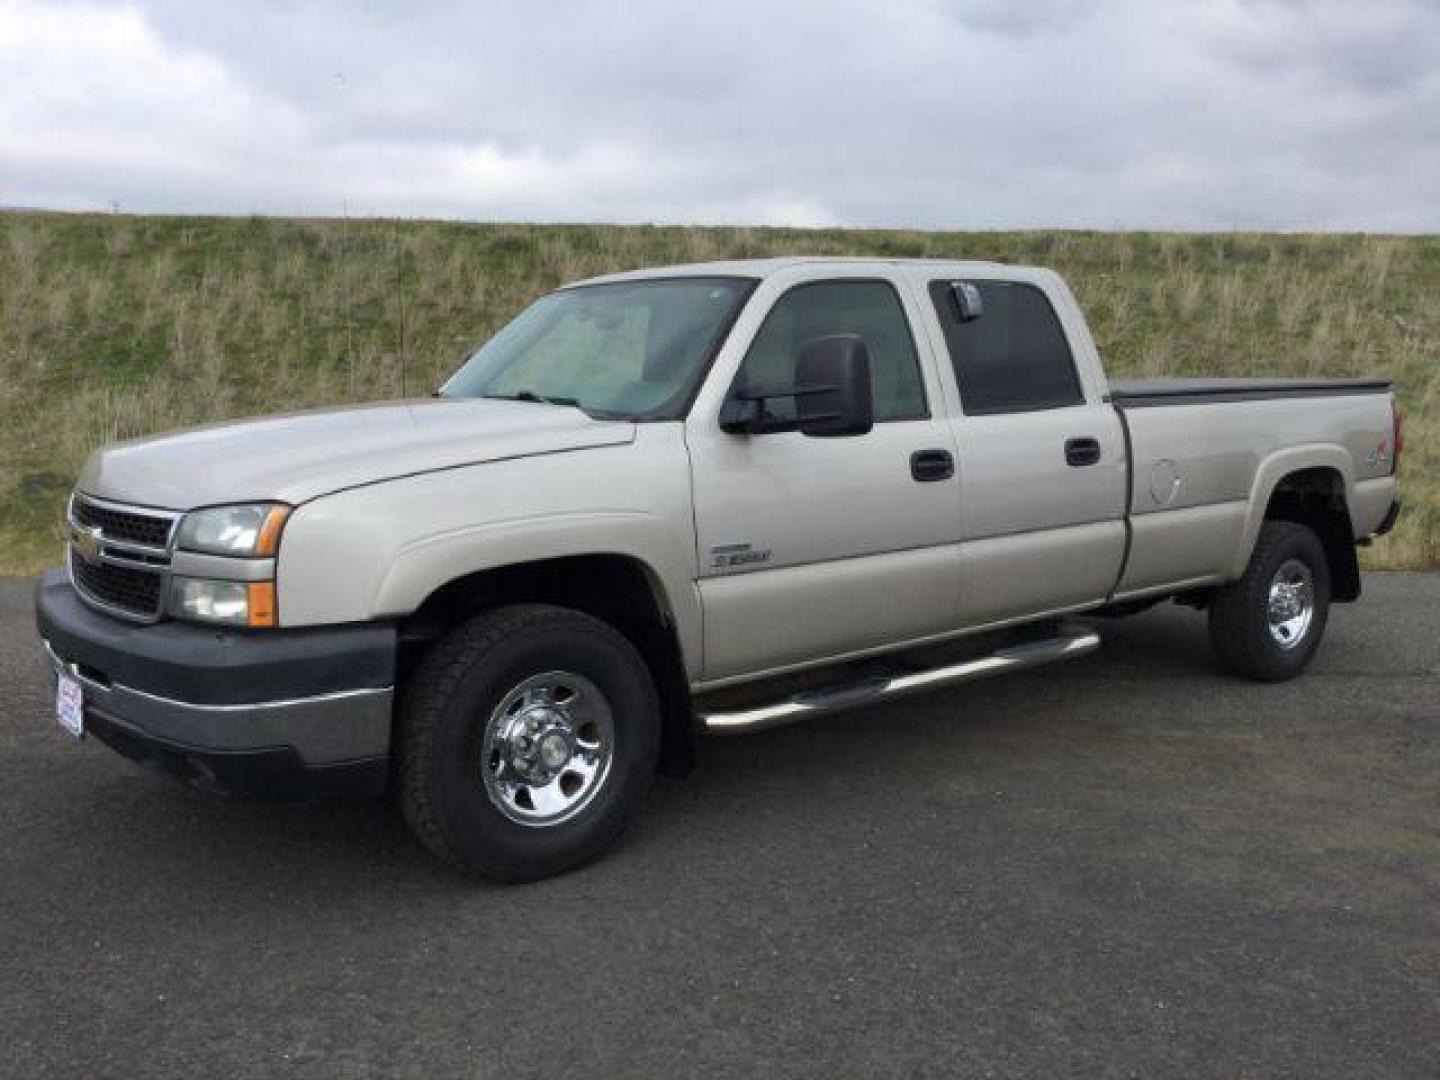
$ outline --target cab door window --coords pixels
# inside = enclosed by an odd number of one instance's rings
[[[983,302],[983,315],[972,321],[962,323],[951,280],[936,280],[929,283],[929,292],[945,338],[961,396],[963,410],[968,416],[1046,410],[1082,404],[1084,400],[1071,351],[1060,321],[1043,291],[1030,284],[1001,281],[972,281]]]
[[[795,358],[802,344],[814,338],[839,333],[857,333],[865,343],[870,359],[875,422],[922,419],[929,416],[916,347],[898,294],[889,282],[875,280],[821,281],[795,286],[776,301],[752,343],[738,375],[746,386],[788,385],[793,381]],[[794,419],[794,399],[776,398],[765,401],[768,418],[785,421]]]

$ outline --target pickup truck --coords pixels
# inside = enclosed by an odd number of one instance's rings
[[[574,283],[540,299],[479,348],[432,397],[226,423],[100,449],[86,462],[67,508],[67,567],[42,576],[36,613],[63,727],[210,790],[293,798],[392,794],[420,840],[471,876],[532,881],[594,860],[616,840],[655,772],[685,773],[705,733],[739,733],[1083,654],[1098,646],[1097,623],[1074,614],[1125,615],[1168,598],[1206,611],[1218,665],[1244,678],[1278,681],[1300,673],[1320,645],[1330,603],[1360,597],[1356,547],[1394,524],[1402,423],[1388,382],[1369,380],[1108,380],[1078,305],[1057,273],[985,262],[793,258],[646,269]]]

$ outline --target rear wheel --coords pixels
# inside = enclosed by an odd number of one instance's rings
[[[487,612],[458,627],[436,645],[410,679],[403,708],[399,753],[399,790],[402,812],[417,836],[437,854],[473,875],[499,881],[531,881],[583,865],[601,855],[619,836],[654,773],[659,743],[659,709],[648,669],[630,642],[607,624],[577,611],[545,605],[518,605]]]
[[[1208,609],[1211,642],[1222,666],[1243,677],[1263,681],[1279,681],[1297,676],[1311,660],[1321,640],[1328,617],[1330,578],[1325,550],[1316,534],[1306,526],[1294,522],[1268,521],[1263,525],[1244,576],[1217,591]]]

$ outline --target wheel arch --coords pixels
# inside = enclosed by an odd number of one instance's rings
[[[401,679],[434,640],[477,612],[516,603],[547,603],[584,612],[611,625],[635,646],[651,672],[661,704],[662,720],[661,770],[672,775],[683,775],[693,764],[696,736],[682,639],[664,582],[652,566],[634,555],[615,552],[588,552],[512,563],[466,572],[435,586],[400,623],[402,644]]]
[[[1229,578],[1239,578],[1251,556],[1261,527],[1265,521],[1284,520],[1307,526],[1315,532],[1325,550],[1333,600],[1345,603],[1359,598],[1361,586],[1350,507],[1350,493],[1353,487],[1353,469],[1349,454],[1335,446],[1293,448],[1267,458],[1256,472],[1243,538],[1230,568]]]

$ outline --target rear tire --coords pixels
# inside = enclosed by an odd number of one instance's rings
[[[403,700],[398,750],[398,787],[402,814],[419,839],[436,854],[472,876],[499,882],[533,881],[582,866],[603,854],[620,835],[654,774],[659,749],[660,711],[648,668],[631,643],[609,625],[576,610],[526,603],[488,611],[457,627],[432,648],[409,680]]]
[[[1330,597],[1330,576],[1325,549],[1316,534],[1303,524],[1267,520],[1262,527],[1243,577],[1217,590],[1209,605],[1209,627],[1212,646],[1222,666],[1229,672],[1253,680],[1271,682],[1291,679],[1305,669],[1319,645],[1327,622]]]

